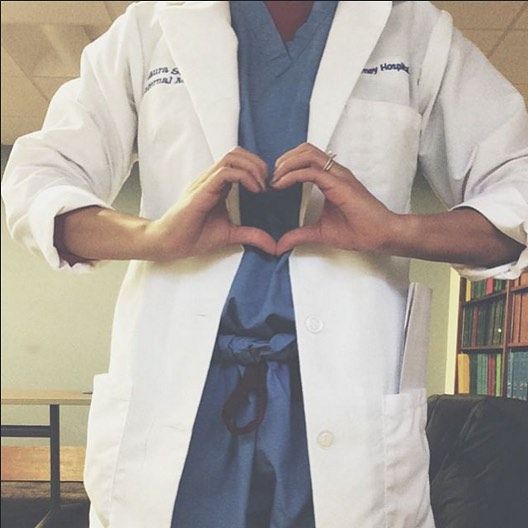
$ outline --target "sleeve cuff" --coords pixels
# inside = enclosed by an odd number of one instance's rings
[[[517,279],[523,272],[528,270],[528,248],[525,248],[516,262],[507,263],[493,268],[474,267],[458,264],[451,264],[454,269],[463,277],[471,281],[477,281],[489,278],[512,280]]]
[[[85,206],[96,205],[109,209],[114,209],[95,195],[83,189],[69,186],[55,186],[41,192],[33,201],[29,211],[29,224],[34,242],[34,249],[43,256],[52,269],[63,271],[69,271],[79,274],[90,272],[107,262],[95,260],[88,262],[78,262],[71,265],[64,259],[54,245],[54,225],[56,216]]]
[[[451,264],[454,269],[463,277],[469,280],[474,281],[490,278],[512,280],[518,278],[523,272],[528,270],[528,205],[518,190],[514,188],[508,188],[488,194],[477,196],[449,209],[450,211],[462,207],[469,207],[475,209],[488,219],[496,228],[511,238],[526,246],[517,260],[491,268],[475,267],[459,264]]]

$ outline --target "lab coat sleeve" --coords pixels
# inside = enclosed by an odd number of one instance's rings
[[[43,257],[53,269],[85,273],[99,266],[103,261],[84,261],[70,265],[56,249],[53,242],[55,216],[79,208],[92,205],[113,209],[111,205],[128,176],[136,157],[136,142],[137,120],[134,101],[138,94],[138,88],[133,86],[134,69],[142,68],[141,45],[132,5],[126,13],[117,19],[107,32],[86,47],[81,55],[80,76],[63,84],[52,98],[41,130],[22,136],[15,141],[2,181],[2,196],[5,205],[7,229],[11,237],[34,253]]]
[[[418,172],[424,176],[437,196],[451,210],[469,206],[484,215],[498,230],[524,245],[528,246],[528,117],[524,100],[520,94],[506,78],[496,70],[479,49],[454,28],[446,69],[428,121],[422,130],[418,160]],[[490,277],[515,280],[528,266],[528,248],[525,247],[518,260],[494,267],[476,267],[453,263],[453,267],[464,277],[470,280],[479,280]]]

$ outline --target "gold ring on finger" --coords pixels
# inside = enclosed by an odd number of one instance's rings
[[[325,152],[328,156],[328,159],[322,170],[325,171],[329,171],[335,162],[334,158],[336,157],[336,153],[334,153],[330,150],[328,150]]]

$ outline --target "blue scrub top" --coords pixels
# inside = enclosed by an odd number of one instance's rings
[[[277,258],[247,245],[223,309],[218,334],[197,415],[173,513],[172,528],[311,528],[315,527],[302,395],[297,352],[295,323],[288,264],[289,251]],[[338,1],[314,1],[309,17],[290,41],[284,43],[265,4],[261,1],[230,1],[231,23],[239,41],[238,52],[240,95],[239,145],[258,155],[266,162],[271,180],[275,161],[280,155],[306,140],[310,97],[320,60]],[[301,183],[284,190],[253,193],[240,185],[241,224],[262,228],[277,240],[284,233],[298,226]],[[259,372],[268,392],[265,413],[257,427],[249,433],[235,435],[229,431],[221,416],[230,395],[239,390],[245,373],[257,365],[266,364],[266,370]],[[236,418],[236,425],[250,423],[259,412],[261,400],[256,392],[247,392],[239,396]]]
[[[284,43],[264,2],[230,1],[232,24],[239,41],[238,51],[240,96],[239,145],[260,156],[268,166],[269,180],[273,177],[274,161],[285,152],[306,141],[308,122],[309,101],[321,56],[337,2],[315,1],[309,17],[291,41]],[[215,350],[217,358],[238,355],[242,361],[258,361],[262,355],[269,359],[281,358],[296,343],[296,335],[288,263],[290,251],[278,257],[269,255],[256,248],[247,245],[223,310]],[[253,193],[240,185],[240,209],[242,225],[258,227],[266,231],[277,240],[286,232],[298,226],[299,209],[302,188],[300,183],[279,191],[272,189],[264,193]]]

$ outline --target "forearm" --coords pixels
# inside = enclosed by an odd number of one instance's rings
[[[470,208],[462,208],[443,213],[422,215],[415,214],[396,215],[391,235],[385,249],[390,254],[428,260],[462,264],[481,267],[492,267],[517,260],[524,246],[501,232],[479,212]]]
[[[55,217],[54,245],[61,254],[70,264],[92,260],[116,260],[149,259],[151,251],[145,234],[146,228],[150,222],[148,219],[96,206],[90,206],[77,209]]]

